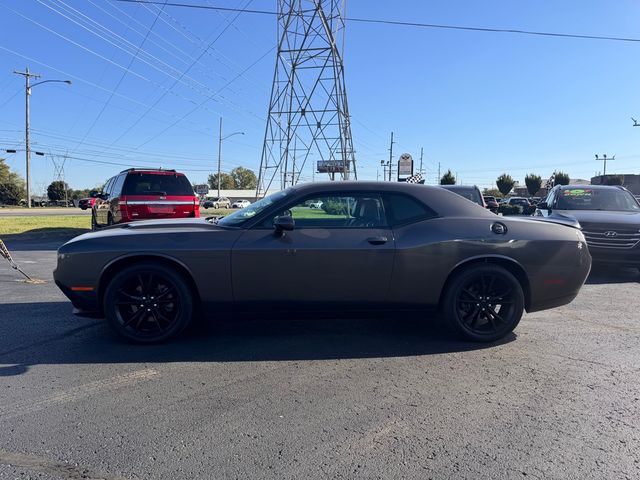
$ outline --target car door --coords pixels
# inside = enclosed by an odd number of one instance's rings
[[[384,302],[387,298],[395,251],[393,235],[387,221],[381,196],[375,193],[345,193],[341,192],[316,195],[298,200],[270,215],[244,233],[235,244],[232,253],[232,280],[235,301],[244,302],[286,302],[290,305],[301,304],[318,304],[323,305],[353,303]],[[274,218],[289,214],[296,224],[293,230],[277,234],[273,226]],[[322,201],[322,209],[311,208],[310,203]]]
[[[122,219],[122,215],[120,207],[120,198],[122,194],[122,190],[124,182],[126,178],[127,173],[122,173],[116,177],[112,185],[111,191],[109,199],[109,214],[110,212],[115,223],[119,223]]]
[[[107,217],[109,208],[109,197],[111,190],[111,186],[113,185],[114,177],[107,180],[103,189],[102,193],[102,197],[96,198],[95,209],[96,216],[96,220],[99,225],[106,225],[107,221]]]

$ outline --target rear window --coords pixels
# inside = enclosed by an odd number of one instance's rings
[[[123,195],[151,195],[174,196],[194,196],[194,190],[188,179],[183,175],[175,175],[139,173],[129,173],[124,184]]]
[[[475,203],[482,205],[483,201],[481,195],[477,189],[472,187],[467,188],[463,187],[450,187],[444,186],[442,187],[465,198]]]

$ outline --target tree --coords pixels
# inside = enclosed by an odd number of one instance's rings
[[[607,175],[604,179],[604,183],[607,185],[624,185],[624,175],[623,175],[617,174],[619,175]]]
[[[230,174],[226,173],[221,173],[220,178],[220,189],[226,190],[235,189],[235,183],[234,179]],[[211,189],[216,190],[218,187],[218,173],[214,174],[210,174],[207,181]]]
[[[79,189],[77,190],[70,190],[69,200],[70,199],[75,200],[89,197],[89,192],[92,190],[88,189]]]
[[[490,188],[484,188],[482,193],[484,197],[488,196],[499,197],[501,196],[501,192],[498,189],[494,188],[488,189]]]
[[[570,178],[568,174],[564,172],[558,171],[559,172],[554,172],[555,178],[554,185],[568,185],[570,182]]]
[[[0,204],[15,205],[19,204],[24,197],[25,193],[25,183],[17,173],[11,171],[8,165],[6,164],[4,159],[0,159]]]
[[[53,181],[47,188],[47,195],[50,201],[57,201],[64,200],[71,197],[71,191],[66,183],[62,181],[58,180],[59,181]]]
[[[509,175],[504,173],[498,177],[496,181],[496,185],[500,192],[505,196],[511,191],[516,183],[514,179]]]
[[[231,175],[233,178],[235,185],[235,189],[243,190],[248,189],[256,189],[257,185],[257,178],[255,174],[252,170],[245,168],[241,167],[237,167],[231,171]]]
[[[451,171],[452,170],[447,170],[447,171],[442,177],[440,180],[440,185],[455,185],[456,181],[455,177]]]
[[[530,196],[534,196],[540,189],[542,185],[542,180],[541,176],[531,173],[525,176],[525,182],[528,192]]]

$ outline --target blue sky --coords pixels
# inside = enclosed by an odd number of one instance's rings
[[[75,188],[95,186],[125,166],[93,163],[78,159],[127,164],[132,163],[182,169],[196,183],[216,168],[219,116],[224,117],[224,134],[244,130],[245,134],[224,141],[223,171],[241,165],[258,170],[275,58],[276,28],[275,17],[247,14],[228,13],[166,7],[142,47],[151,65],[137,59],[121,82],[123,72],[133,57],[122,48],[139,46],[157,15],[157,8],[105,0],[0,0],[0,14],[4,21],[0,39],[0,148],[20,148],[24,138],[24,79],[11,72],[28,66],[45,79],[72,79],[73,86],[52,83],[34,87],[31,102],[33,148],[61,158],[66,151],[72,158],[65,163],[66,180]],[[640,128],[632,128],[630,117],[640,118],[640,43],[611,42],[354,23],[346,24],[345,71],[359,179],[376,179],[380,160],[387,158],[390,131],[395,135],[394,157],[408,151],[416,159],[424,146],[428,184],[436,181],[438,164],[457,173],[461,183],[488,186],[504,171],[521,181],[529,171],[546,177],[555,169],[565,170],[574,178],[589,178],[602,167],[593,154],[617,155],[607,166],[609,172],[640,173]],[[457,0],[392,2],[348,0],[348,16],[420,22],[640,38],[640,1],[626,0],[608,2],[584,0],[465,1]],[[33,190],[38,194],[54,177],[53,161],[48,157],[32,157]],[[276,0],[187,0],[191,3],[276,10]],[[24,153],[5,155],[12,169],[24,173]],[[100,37],[72,22],[70,18],[86,21]],[[180,82],[175,81],[196,58],[201,58]],[[171,126],[201,103],[190,116]],[[219,35],[210,50],[203,48]]]

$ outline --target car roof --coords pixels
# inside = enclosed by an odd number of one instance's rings
[[[119,173],[139,173],[150,174],[173,175],[179,175],[184,176],[184,174],[173,169],[167,170],[169,169],[164,169],[142,168],[130,168],[122,171]]]

